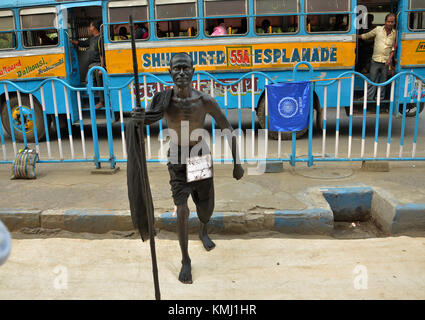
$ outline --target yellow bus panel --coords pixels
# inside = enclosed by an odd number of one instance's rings
[[[57,77],[66,77],[65,54],[52,54],[50,55],[24,56],[20,56],[4,58],[0,58],[0,80],[10,80],[34,78]]]
[[[187,51],[192,57],[197,71],[247,70],[256,69],[291,68],[299,61],[309,61],[315,69],[319,67],[326,68],[352,68],[355,63],[355,42],[315,42],[313,43],[282,43],[250,45],[230,45],[179,47],[149,48],[137,49],[139,72],[168,72],[168,65],[172,53]],[[106,50],[106,61],[108,73],[115,74],[132,73],[132,55],[129,49]]]
[[[401,41],[401,59],[400,66],[413,65],[425,65],[425,39],[423,40],[405,40]]]

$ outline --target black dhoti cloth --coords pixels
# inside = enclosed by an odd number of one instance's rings
[[[146,162],[145,150],[141,147],[141,143],[139,135],[139,128],[136,122],[132,120],[127,121],[125,130],[128,159],[127,164],[127,183],[130,208],[133,225],[138,229],[143,241],[149,239],[148,212],[154,212],[152,196],[149,181]],[[145,114],[144,124],[152,124],[163,118],[164,111],[170,102],[172,94],[172,89],[155,94],[150,104],[149,109]]]
[[[210,153],[208,147],[203,141],[196,145],[191,147],[183,147],[174,145],[170,145],[170,148],[168,152],[168,169],[170,176],[170,182],[173,200],[176,206],[186,204],[190,194],[197,208],[197,213],[198,217],[202,223],[207,223],[210,219],[214,210],[214,187],[213,178],[204,179],[199,181],[187,182],[185,156],[202,156]],[[199,151],[192,155],[194,147],[199,148]]]

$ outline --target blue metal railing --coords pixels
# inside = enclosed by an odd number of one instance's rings
[[[243,134],[242,123],[242,110],[248,106],[242,106],[241,91],[241,82],[245,79],[251,79],[251,155],[241,157],[242,162],[278,161],[290,163],[293,167],[298,162],[304,162],[311,167],[315,162],[334,161],[358,161],[375,160],[398,161],[424,161],[425,157],[417,157],[416,147],[418,140],[420,122],[419,117],[421,99],[417,100],[414,126],[412,156],[403,157],[403,149],[405,141],[408,79],[412,77],[419,80],[418,98],[421,97],[423,78],[414,72],[406,71],[399,73],[384,83],[374,83],[360,73],[353,71],[344,72],[334,79],[318,79],[312,80],[310,111],[308,126],[308,157],[297,157],[297,143],[296,132],[292,132],[291,151],[287,157],[282,157],[280,153],[281,140],[279,134],[278,157],[274,156],[269,148],[269,142],[266,138],[265,156],[255,155],[255,140],[259,133],[255,131],[256,109],[255,101],[257,95],[264,95],[266,109],[265,116],[265,135],[269,136],[268,121],[268,104],[265,86],[277,82],[267,74],[260,72],[250,72],[231,82],[226,82],[207,72],[201,71],[195,73],[196,85],[199,90],[201,77],[210,82],[211,94],[215,95],[216,86],[224,88],[224,113],[228,115],[227,95],[231,86],[238,86],[238,125],[237,132],[240,148]],[[129,78],[121,86],[111,86],[110,79],[104,68],[98,67],[89,69],[87,86],[82,88],[73,87],[61,79],[55,78],[45,79],[32,89],[26,89],[12,81],[0,81],[5,91],[5,105],[8,119],[0,119],[2,121],[9,121],[10,139],[5,136],[5,131],[0,126],[0,135],[3,152],[3,158],[0,163],[13,163],[13,157],[8,158],[5,145],[11,141],[14,156],[17,152],[18,141],[13,112],[17,108],[11,105],[11,93],[17,94],[19,105],[20,130],[23,144],[26,148],[30,143],[27,138],[27,132],[22,100],[22,95],[28,95],[30,100],[30,113],[33,123],[33,133],[35,146],[38,152],[42,144],[47,146],[48,159],[40,159],[39,163],[93,162],[98,169],[102,163],[108,163],[112,169],[120,162],[126,162],[125,140],[122,98],[122,90],[132,85],[132,103],[134,107],[134,78]],[[365,155],[366,131],[366,119],[369,102],[364,98],[361,136],[362,144],[360,156],[352,156],[354,80],[356,76],[364,81],[365,97],[369,86],[378,86],[378,99],[375,107],[374,154],[372,158]],[[348,148],[347,157],[340,157],[340,118],[342,79],[351,79],[351,93],[348,138]],[[335,120],[335,153],[333,157],[326,156],[325,149],[329,119],[326,117],[327,89],[334,84],[338,84],[337,113]],[[324,112],[322,146],[321,156],[314,155],[315,141],[313,137],[314,130],[313,118],[314,102],[313,95],[319,87],[323,87],[325,94],[323,100],[325,105],[321,112]],[[381,115],[381,88],[391,84],[391,95],[388,122],[387,149],[386,156],[378,156],[379,130]],[[395,99],[395,90],[396,80],[400,83],[405,79],[400,137],[400,149],[398,157],[391,156],[390,149],[393,136],[393,115],[397,109],[399,99]],[[102,148],[99,142],[98,126],[96,118],[95,95],[97,91],[105,95],[105,107],[108,153],[108,157],[101,157]],[[54,109],[53,115],[57,130],[57,141],[59,149],[59,157],[52,157],[48,124],[48,118],[44,88],[51,86]],[[89,98],[91,131],[93,142],[93,159],[87,159],[81,100],[81,92],[86,92]],[[71,155],[70,159],[64,156],[60,126],[60,116],[56,89],[63,86],[66,109],[66,121]],[[83,155],[75,155],[71,116],[70,91],[77,94],[79,121]],[[119,94],[120,128],[123,150],[123,158],[118,158],[114,149],[113,122],[115,118],[111,100],[112,94]],[[46,143],[39,141],[37,129],[37,118],[33,99],[36,92],[40,92]],[[157,84],[157,92],[160,85],[167,86],[173,85],[151,73],[140,73],[138,77],[143,78],[142,83],[146,108],[148,104],[147,83],[148,78]],[[150,126],[147,126],[148,152],[148,162],[167,162],[164,157],[152,158]],[[298,70],[301,65],[306,65],[311,79],[314,70],[309,62],[300,62],[294,68],[293,77],[295,81],[300,74]],[[93,87],[93,72],[102,72],[103,87]],[[159,123],[159,137],[162,156],[164,145],[163,124],[162,119]],[[255,77],[264,79],[264,88],[257,92],[255,88]],[[211,124],[213,151],[217,143],[214,119]],[[215,162],[232,162],[229,157],[214,157]]]

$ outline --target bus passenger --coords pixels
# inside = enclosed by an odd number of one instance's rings
[[[121,28],[120,26],[119,33],[119,40],[128,40],[127,32],[127,28],[123,26]]]
[[[0,36],[0,49],[10,49],[15,47],[16,38],[14,33],[1,33]]]
[[[164,30],[167,30],[167,22],[165,21],[159,21],[161,22],[157,22],[157,36],[158,38],[162,38],[167,37],[167,32]],[[137,36],[136,37],[137,39]]]
[[[264,21],[263,19],[261,26],[263,30],[263,33],[271,33],[271,24],[269,20],[265,19]]]
[[[308,28],[308,32],[316,32],[320,31],[319,20],[319,16],[317,15],[310,15],[309,17],[308,15],[307,22]]]
[[[38,32],[38,34],[40,46],[44,46],[57,45],[58,43],[58,38],[52,39],[51,38],[47,36],[47,34],[45,30],[42,30]]]
[[[381,83],[387,81],[388,77],[388,71],[392,63],[392,60],[395,52],[396,32],[394,29],[395,23],[395,15],[391,13],[385,17],[385,25],[376,27],[372,31],[358,36],[359,39],[367,40],[368,39],[374,38],[374,46],[372,59],[370,69],[370,80],[376,83],[381,82]],[[376,86],[368,85],[368,100],[374,100],[376,95],[377,90]],[[382,87],[381,98],[385,98],[385,87]]]
[[[344,21],[344,15],[338,15],[334,16],[335,20],[334,25],[333,23],[331,31],[345,31],[347,30],[347,26]]]
[[[91,35],[88,40],[82,41],[70,40],[71,43],[77,46],[82,47],[88,47],[87,53],[89,57],[88,58],[89,69],[95,66],[101,66],[105,68],[103,53],[103,43],[100,30],[101,30],[101,21],[91,21],[89,29]],[[94,72],[94,85],[97,87],[103,87],[102,74],[99,70],[98,72]],[[104,107],[104,96],[101,92],[100,97],[100,102],[96,105],[96,109]],[[86,80],[87,82],[87,75]]]
[[[136,23],[134,29],[135,27],[135,39],[147,39],[149,34],[148,35],[148,30],[142,24],[138,23]]]
[[[238,28],[238,34],[246,34],[248,31],[247,23],[247,19],[246,18],[242,18],[241,22],[241,26],[242,27]]]
[[[214,28],[214,30],[211,36],[218,36],[225,35],[227,34],[226,27],[226,26],[223,19],[219,19],[218,22],[217,20],[218,26]]]

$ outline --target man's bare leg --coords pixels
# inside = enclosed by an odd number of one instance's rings
[[[208,251],[213,250],[211,249],[215,248],[215,244],[210,238],[207,231],[207,224],[200,222],[200,226],[199,237],[203,244],[204,248]]]
[[[191,265],[191,261],[189,257],[188,250],[188,220],[190,212],[186,202],[186,204],[177,206],[177,224],[179,241],[182,254],[182,267],[179,276],[179,280],[183,283],[187,284],[191,284],[192,282]]]

